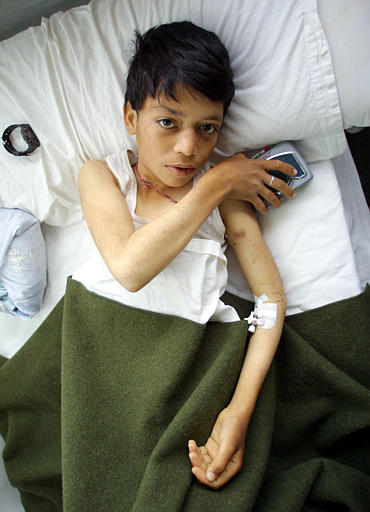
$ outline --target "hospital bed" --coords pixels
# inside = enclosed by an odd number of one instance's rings
[[[134,29],[144,31],[155,24],[188,19],[218,34],[229,50],[235,79],[236,95],[227,118],[214,160],[238,151],[253,150],[284,140],[293,141],[308,163],[315,178],[298,192],[295,201],[284,201],[281,208],[260,219],[263,232],[280,270],[288,301],[287,315],[293,315],[362,294],[370,278],[370,217],[355,166],[347,145],[344,130],[356,126],[370,126],[370,101],[368,93],[370,81],[369,33],[370,7],[366,0],[356,2],[301,0],[281,0],[273,2],[249,2],[237,0],[93,0],[89,4],[58,12],[41,20],[40,26],[32,27],[0,42],[1,131],[12,124],[25,123],[30,125],[40,141],[40,147],[28,156],[13,156],[0,147],[0,207],[30,212],[40,223],[46,249],[47,284],[40,312],[28,320],[0,312],[0,355],[11,358],[49,314],[64,293],[66,279],[85,259],[92,244],[82,217],[77,188],[77,174],[82,163],[91,158],[101,158],[125,146],[134,147],[134,140],[125,133],[122,116],[125,80]],[[11,512],[23,510],[17,491],[10,486],[1,460],[0,465],[0,510]],[[231,253],[228,291],[248,300],[251,296],[233,257]]]

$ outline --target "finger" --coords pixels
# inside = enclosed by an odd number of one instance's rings
[[[245,154],[241,152],[238,152],[232,155],[233,160],[234,159],[245,159],[247,158]]]
[[[230,462],[232,458],[235,453],[235,447],[229,443],[221,443],[220,447],[216,456],[211,464],[210,464],[206,475],[208,480],[212,482],[216,480],[220,474],[224,472]]]
[[[259,197],[257,197],[252,203],[253,205],[260,214],[265,215],[268,213],[268,210],[263,200]],[[271,192],[276,198],[276,194],[272,193],[274,192],[268,191]],[[268,190],[265,186],[265,190],[269,191]]]
[[[199,482],[210,487],[213,487],[212,483],[207,480],[205,471],[198,467],[193,467],[192,470],[193,475],[196,477]]]
[[[272,205],[276,208],[280,207],[281,203],[281,201],[276,193],[266,187],[263,187],[263,189],[260,193],[261,198],[265,199],[266,200]],[[274,184],[275,186],[275,181]]]
[[[232,478],[233,475],[225,475],[223,472],[222,476],[212,482],[211,482],[207,479],[205,471],[197,467],[193,467],[192,470],[193,475],[196,477],[199,482],[215,490],[219,488]]]
[[[211,478],[210,480],[208,472],[206,468],[197,466],[192,466],[192,472],[199,482],[213,489],[218,489],[224,485],[236,475],[240,470],[242,464],[230,463],[222,473]]]
[[[199,459],[199,458],[196,453],[192,452],[190,454],[189,452],[189,457],[191,464],[193,468],[196,467],[201,468],[201,462]]]
[[[188,445],[189,449],[189,458],[193,466],[197,466],[205,470],[213,459],[209,454],[207,448],[203,446],[198,448],[195,441],[189,441]]]
[[[265,163],[264,165],[265,169],[270,170],[278,170],[283,172],[291,176],[295,176],[297,173],[297,171],[294,166],[291,165],[278,159],[266,160],[260,159]]]
[[[279,191],[289,198],[293,199],[295,196],[294,190],[281,179],[275,176],[273,176],[268,173],[267,172],[267,176],[264,180],[265,184]],[[262,193],[262,196],[270,202],[275,205],[271,199],[275,199],[271,197],[271,191],[267,192],[268,189]],[[276,193],[275,196],[276,198]]]
[[[190,440],[189,439],[188,444],[189,451],[196,451],[198,448],[196,442],[197,441],[192,440]]]
[[[227,469],[218,476],[215,480],[211,482],[206,476],[205,472],[203,472],[197,468],[193,468],[192,471],[194,475],[195,475],[199,482],[213,489],[217,490],[224,485],[236,475],[240,471],[235,469],[231,471]]]
[[[193,474],[197,479],[201,483],[208,486],[213,488],[217,488],[217,484],[214,484],[207,479],[206,474],[209,462],[212,460],[209,460],[208,465],[205,461],[200,449],[197,447],[196,451],[189,451],[189,457],[192,464],[192,468],[191,470]]]
[[[188,444],[189,453],[188,454],[192,466],[199,466],[199,468],[202,464],[202,460],[200,451],[195,441],[191,440]]]

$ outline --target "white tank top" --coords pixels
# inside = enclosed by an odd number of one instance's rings
[[[73,275],[73,279],[79,281],[88,289],[98,294],[130,306],[156,312],[175,315],[200,323],[205,323],[209,320],[225,322],[240,320],[235,309],[224,304],[220,299],[226,288],[227,278],[227,262],[224,252],[226,245],[224,235],[226,231],[217,207],[201,226],[187,245],[165,268],[145,286],[137,292],[129,292],[114,279],[95,245],[92,253],[88,259]],[[106,161],[111,171],[118,181],[133,219],[135,230],[151,221],[135,215],[137,192],[137,182],[131,166],[136,163],[136,157],[126,150],[107,157]],[[193,180],[194,185],[202,174],[211,168],[208,163]]]

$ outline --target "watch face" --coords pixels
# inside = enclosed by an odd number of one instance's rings
[[[15,124],[9,126],[4,132],[2,136],[3,141],[5,149],[10,153],[15,156],[28,156],[40,146],[40,142],[30,126],[31,125],[25,124]],[[18,147],[13,144],[18,144]],[[25,149],[25,143],[27,147]]]

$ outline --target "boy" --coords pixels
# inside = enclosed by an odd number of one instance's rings
[[[233,248],[252,291],[259,300],[258,313],[248,321],[254,324],[255,331],[250,340],[243,368],[231,402],[219,415],[210,437],[204,446],[198,447],[194,440],[189,440],[189,455],[193,473],[200,482],[215,489],[225,484],[241,469],[247,428],[261,387],[274,355],[280,338],[285,311],[285,296],[276,266],[261,234],[251,203],[263,214],[266,210],[260,195],[277,207],[278,199],[265,185],[271,181],[267,169],[278,169],[293,176],[295,170],[284,162],[251,160],[239,154],[210,169],[208,162],[216,145],[226,112],[235,93],[227,51],[215,35],[188,22],[179,22],[152,28],[144,36],[137,35],[136,50],[128,75],[124,111],[125,126],[128,132],[136,137],[138,155],[125,151],[109,156],[106,162],[90,161],[82,167],[79,177],[79,186],[82,206],[87,224],[99,251],[73,276],[90,290],[126,304],[148,310],[183,316],[197,322],[240,320],[235,310],[219,300],[226,287],[225,230],[228,241]],[[292,190],[277,178],[274,186],[292,198]]]

